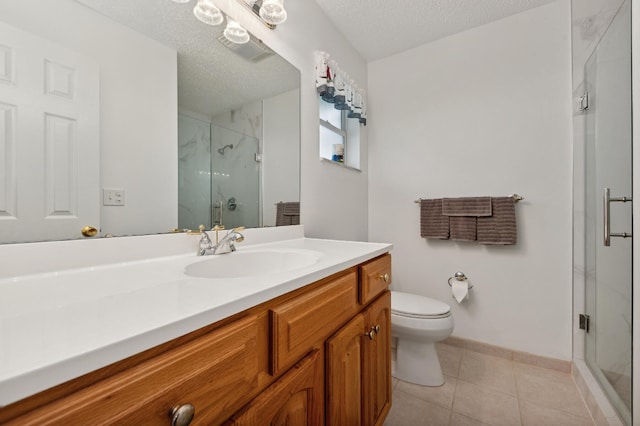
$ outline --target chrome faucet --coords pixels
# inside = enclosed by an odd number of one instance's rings
[[[236,251],[235,243],[244,241],[244,237],[241,233],[244,229],[244,227],[240,227],[231,229],[227,233],[222,239],[218,240],[218,233],[220,230],[224,230],[224,226],[216,225],[212,230],[216,232],[216,242],[214,245],[203,226],[200,227],[201,234],[201,238],[199,242],[199,249],[197,253],[197,256],[211,255],[228,253]]]

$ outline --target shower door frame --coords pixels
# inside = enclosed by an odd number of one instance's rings
[[[578,150],[576,159],[584,155],[586,208],[585,212],[587,216],[584,241],[585,255],[585,278],[584,309],[580,309],[580,302],[577,306],[580,312],[592,315],[591,322],[596,321],[595,330],[582,336],[583,358],[600,385],[620,407],[619,415],[629,424],[640,424],[640,418],[634,421],[632,415],[624,414],[629,403],[624,404],[619,393],[605,376],[603,368],[616,372],[621,366],[620,362],[627,366],[631,364],[632,391],[633,395],[629,409],[630,413],[637,412],[637,394],[638,358],[638,331],[636,310],[638,293],[633,291],[637,278],[633,271],[638,262],[636,240],[626,241],[616,238],[611,241],[612,248],[602,248],[603,241],[602,228],[602,186],[614,185],[611,191],[614,197],[637,197],[638,188],[637,176],[633,173],[638,150],[633,148],[634,136],[633,129],[637,122],[634,112],[629,110],[629,117],[626,122],[623,115],[619,118],[613,118],[620,115],[616,111],[628,111],[625,102],[620,110],[615,105],[620,105],[617,99],[624,101],[626,90],[617,83],[612,86],[608,81],[619,72],[612,68],[612,64],[621,64],[620,50],[612,48],[620,44],[612,42],[626,33],[619,21],[623,8],[632,6],[630,1],[620,7],[590,57],[585,64],[585,82],[588,99],[581,98],[581,105],[588,113],[583,116],[584,128],[585,152]],[[620,299],[625,291],[629,300],[627,307],[632,327],[628,337],[632,341],[624,344],[629,344],[627,358],[613,359],[609,349],[611,345],[615,353],[616,338],[609,333],[619,334],[618,339],[623,338],[622,325],[607,316],[602,317],[601,308],[610,312],[616,306],[616,299]],[[627,228],[623,230],[630,233],[638,210],[624,202],[625,206],[612,206],[612,210],[617,209],[617,216],[612,223],[615,232],[622,232],[619,228]],[[628,170],[621,169],[623,176],[616,171],[618,162],[624,160],[627,150],[631,150],[631,161],[627,164]],[[629,73],[632,94],[635,87],[633,70],[638,68],[627,68],[631,63],[624,67]],[[603,104],[600,110],[598,96],[605,96],[609,100]],[[603,81],[598,76],[603,69],[607,76]],[[632,31],[635,8],[631,8]],[[624,175],[630,172],[628,183],[624,183]],[[628,100],[630,108],[635,102],[631,96]],[[612,284],[621,278],[623,286]],[[621,256],[628,256],[628,262],[621,261]],[[613,360],[619,365],[611,370]],[[600,88],[600,81],[605,82],[604,89]],[[628,125],[630,134],[624,134]],[[580,237],[574,241],[580,246]],[[615,32],[611,25],[616,21]],[[580,344],[582,339],[578,338],[576,343]],[[605,160],[598,160],[604,154]],[[627,282],[629,287],[623,290]],[[594,93],[595,102],[591,101]],[[620,313],[626,316],[623,309]],[[623,270],[628,272],[614,272]],[[625,48],[623,55],[627,53]],[[580,202],[580,196],[576,201]],[[601,133],[600,128],[605,130]]]
[[[640,8],[635,6],[632,1],[631,8],[632,83],[632,129],[640,129],[640,108],[635,106],[640,104],[640,49],[635,48],[640,45]],[[640,291],[633,291],[633,366],[640,366],[640,314]],[[640,425],[640,379],[640,368],[634,368],[632,382],[633,402],[633,425]],[[633,196],[636,200],[640,200],[640,173],[635,173],[636,165],[640,164],[640,149],[633,149],[632,157],[633,191]],[[640,239],[636,237],[633,241],[633,267],[636,272],[640,270],[640,249]],[[632,147],[640,147],[640,137],[637,132],[632,132]],[[640,289],[640,274],[633,274],[633,290]],[[640,223],[640,209],[633,209],[633,223]]]

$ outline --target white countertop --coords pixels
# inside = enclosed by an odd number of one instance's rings
[[[318,253],[318,261],[312,265],[289,271],[250,277],[215,279],[189,277],[184,272],[186,266],[206,258],[196,257],[193,253],[37,274],[0,279],[0,407],[178,337],[389,251],[392,245],[384,244],[298,238],[289,240],[244,246],[238,245],[238,253],[272,249],[310,250]]]

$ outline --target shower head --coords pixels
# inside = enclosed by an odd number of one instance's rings
[[[225,151],[227,148],[232,149],[234,148],[233,144],[229,144],[224,146],[223,147],[218,149],[218,152],[222,155],[224,155]]]

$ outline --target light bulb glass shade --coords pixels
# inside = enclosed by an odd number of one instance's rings
[[[251,40],[247,30],[244,28],[237,22],[227,17],[227,25],[223,33],[226,38],[230,41],[237,44],[244,44]]]
[[[285,9],[283,4],[284,0],[264,0],[260,9],[259,14],[261,18],[270,24],[277,25],[282,23],[286,21],[287,17],[287,13]]]
[[[194,8],[193,12],[197,19],[206,24],[214,26],[219,25],[224,21],[224,17],[220,10],[213,4],[211,0],[198,0],[198,2]]]

